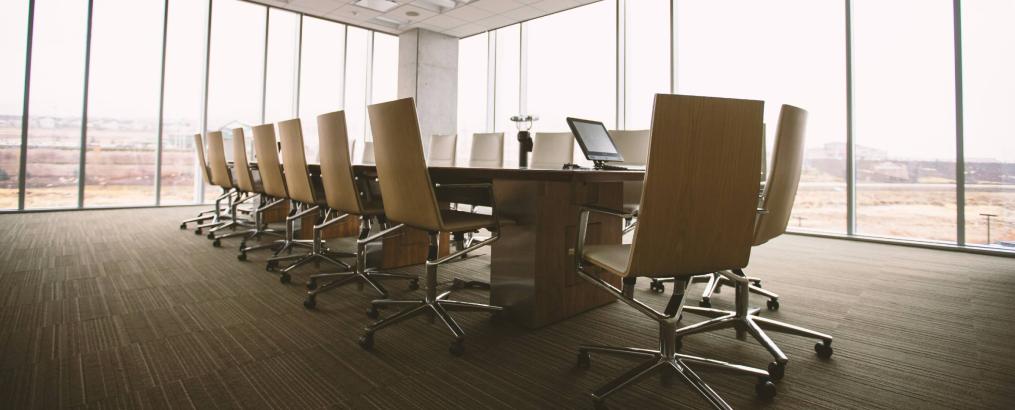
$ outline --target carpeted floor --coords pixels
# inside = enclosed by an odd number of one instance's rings
[[[596,356],[589,370],[575,368],[575,346],[584,342],[654,348],[655,324],[618,302],[535,331],[490,320],[486,314],[457,314],[469,337],[463,358],[447,354],[450,337],[441,326],[420,318],[378,333],[373,353],[361,350],[355,341],[369,320],[364,313],[373,294],[349,286],[319,297],[317,312],[303,309],[303,280],[314,269],[301,270],[287,286],[263,269],[265,254],[252,254],[248,263],[235,260],[236,239],[214,249],[205,238],[177,229],[178,221],[195,213],[196,207],[0,215],[0,408],[112,407],[397,408],[589,408],[589,392],[634,365],[634,361]],[[769,403],[754,398],[752,379],[702,370],[698,373],[737,408],[1011,408],[1015,400],[1015,259],[786,235],[754,251],[749,273],[764,278],[764,286],[781,294],[781,310],[762,314],[834,335],[835,355],[827,361],[816,358],[812,341],[781,335],[772,336],[791,358],[785,379],[778,383],[779,396]],[[704,408],[706,403],[679,382],[651,378],[610,398],[611,408]],[[732,331],[688,337],[683,344],[686,352],[762,367],[771,359],[760,346],[736,340]],[[441,277],[486,275],[487,258],[477,257],[445,268]],[[645,281],[636,294],[662,306],[666,297],[649,292]],[[487,294],[471,290],[458,292],[460,299],[483,301]],[[715,307],[731,307],[729,290],[714,298]],[[394,297],[405,292],[401,284],[390,284]]]

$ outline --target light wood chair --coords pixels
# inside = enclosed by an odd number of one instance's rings
[[[650,130],[611,130],[609,133],[624,160],[620,165],[626,166],[643,167],[647,164]],[[643,181],[624,181],[623,186],[623,201],[624,211],[636,215],[644,184]],[[632,220],[628,220],[625,233],[633,228]]]
[[[238,223],[234,210],[233,203],[243,198],[244,194],[235,188],[225,155],[223,135],[220,131],[213,131],[206,134],[207,145],[208,167],[212,184],[221,188],[227,200],[226,211],[224,216],[218,211],[218,218],[198,226],[198,230],[205,228],[210,228],[206,238],[214,240],[216,232],[226,228],[234,228]],[[215,202],[218,209],[222,196]]]
[[[232,215],[239,215],[239,206],[245,202],[253,202],[253,207],[249,210],[252,220],[236,220],[239,225],[250,227],[249,229],[216,236],[213,242],[213,246],[217,247],[221,246],[221,239],[239,236],[243,236],[240,249],[246,248],[246,242],[251,239],[258,239],[264,235],[279,236],[279,231],[268,228],[263,219],[263,214],[268,208],[264,207],[269,201],[259,180],[255,180],[247,159],[245,134],[243,128],[234,128],[232,132],[232,142],[234,165],[232,169],[232,174],[235,178],[236,190],[242,194],[242,198],[233,202],[231,209]]]
[[[256,212],[263,212],[285,204],[289,201],[289,197],[278,153],[278,147],[274,124],[269,123],[252,127],[254,157],[257,162],[258,173],[261,182],[262,194],[265,198],[264,204],[258,208]],[[247,253],[259,250],[268,249],[278,251],[284,247],[288,240],[292,239],[291,232],[287,229],[282,239],[246,247],[247,240],[257,238],[245,238],[241,245],[237,258],[241,261],[247,260]]]
[[[321,231],[319,224],[324,220],[324,211],[321,205],[326,205],[323,192],[317,191],[311,181],[310,173],[306,160],[303,136],[300,119],[292,119],[277,123],[284,167],[284,175],[289,196],[291,214],[287,217],[286,230],[286,242],[268,261],[267,270],[273,271],[279,268],[279,263],[283,261],[294,261],[290,265],[279,270],[281,283],[288,283],[291,279],[290,272],[296,268],[312,262],[326,262],[344,269],[351,267],[338,258],[353,256],[347,253],[333,252],[325,247],[320,239]],[[313,240],[294,239],[294,226],[296,221],[308,215],[316,215],[317,219],[313,231]],[[308,247],[309,252],[302,254],[291,254],[284,256],[278,256],[281,252],[290,251],[296,246]]]
[[[768,369],[773,379],[777,380],[783,377],[788,359],[784,352],[766,335],[765,330],[791,334],[820,340],[814,347],[819,357],[828,359],[832,354],[832,336],[755,315],[759,309],[750,309],[748,296],[750,292],[762,293],[776,300],[774,308],[770,298],[768,306],[772,311],[778,308],[777,295],[754,286],[741,269],[723,269],[712,271],[710,287],[720,280],[734,286],[736,298],[735,311],[687,307],[688,312],[708,316],[712,319],[676,330],[677,341],[688,335],[733,327],[739,336],[748,333],[770,352],[776,361],[770,363]],[[759,246],[784,233],[789,221],[800,177],[804,146],[807,111],[784,104],[781,110],[772,163],[772,170],[768,175],[764,192],[760,200],[761,206],[753,231],[752,246]]]
[[[368,350],[373,347],[375,332],[411,317],[427,313],[435,315],[444,323],[456,338],[448,350],[458,356],[464,352],[464,332],[447,311],[459,310],[497,312],[501,307],[459,301],[448,299],[449,291],[437,294],[437,267],[441,264],[499,239],[500,226],[496,210],[493,216],[443,209],[438,206],[435,189],[477,189],[486,191],[493,203],[492,184],[461,184],[436,186],[432,183],[424,158],[415,106],[412,97],[368,106],[370,122],[374,137],[377,173],[386,217],[398,225],[387,230],[401,229],[402,225],[428,232],[429,248],[426,269],[424,298],[415,300],[376,300],[372,303],[371,316],[376,317],[380,306],[403,306],[408,307],[399,313],[370,325],[360,340],[361,347]],[[439,250],[439,232],[470,232],[484,228],[492,232],[492,237],[441,257]]]
[[[373,141],[364,141],[364,145],[363,150],[361,157],[361,164],[371,165],[375,164],[374,150],[374,146]]]
[[[431,136],[428,153],[427,160],[428,165],[433,166],[452,167],[456,166],[457,134],[450,134],[446,135],[440,134],[436,134]]]
[[[569,132],[537,132],[534,138],[534,142],[530,164],[530,168],[557,169],[561,169],[565,164],[569,164],[573,162],[574,140],[573,135]]]
[[[186,229],[189,223],[194,223],[197,225],[194,233],[198,235],[202,234],[202,227],[212,227],[217,226],[222,223],[221,218],[222,211],[221,200],[231,200],[232,192],[224,191],[215,201],[215,208],[208,210],[202,211],[195,217],[182,221],[179,227],[181,230]],[[205,149],[201,134],[194,134],[194,146],[198,164],[203,180],[205,184],[213,185],[209,169],[208,164],[205,158]],[[210,223],[204,223],[210,220]]]
[[[320,230],[351,217],[360,219],[360,231],[356,246],[356,261],[352,270],[345,272],[312,274],[307,284],[308,293],[303,305],[309,309],[316,308],[316,295],[329,290],[356,281],[367,284],[384,298],[388,295],[387,291],[379,281],[383,279],[410,279],[410,289],[418,288],[418,276],[412,275],[379,272],[366,266],[366,244],[384,238],[382,234],[370,235],[372,221],[383,215],[383,207],[370,192],[370,185],[367,181],[357,178],[353,172],[344,111],[337,111],[317,116],[320,155],[321,157],[321,177],[329,214],[325,216],[325,221],[314,229]],[[331,281],[318,287],[317,281],[331,279]]]
[[[503,165],[504,149],[504,133],[474,133],[470,152],[469,167],[495,168],[501,168]]]
[[[587,206],[580,209],[575,255],[576,269],[579,275],[620,298],[624,302],[658,323],[659,329],[658,350],[590,345],[580,346],[578,357],[578,367],[589,367],[592,352],[640,357],[644,362],[591,394],[597,404],[615,392],[653,373],[676,374],[716,408],[730,408],[727,403],[690,368],[700,366],[756,377],[756,394],[766,397],[775,396],[775,387],[764,370],[679,353],[673,335],[682,310],[684,288],[688,279],[704,272],[742,268],[748,265],[755,217],[762,128],[763,101],[657,94],[655,101],[649,155],[640,205],[640,213],[631,244],[605,245],[584,245],[591,211],[625,218],[623,211]],[[660,312],[633,297],[637,277],[676,277],[679,283],[665,310]],[[618,289],[601,274],[621,276],[623,285]]]

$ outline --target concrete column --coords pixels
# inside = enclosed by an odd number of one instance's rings
[[[420,129],[424,147],[428,147],[430,136],[434,134],[448,134],[455,133],[457,128],[457,76],[458,38],[422,29],[414,29],[399,35],[398,98],[414,97],[420,124]]]

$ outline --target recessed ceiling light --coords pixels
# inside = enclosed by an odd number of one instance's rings
[[[386,12],[398,6],[398,4],[396,1],[388,0],[359,0],[352,4],[357,6],[366,8],[381,12]]]

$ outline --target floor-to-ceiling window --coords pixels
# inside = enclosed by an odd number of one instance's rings
[[[1015,75],[1015,16],[1015,2],[1004,0],[968,0],[961,3],[964,121],[965,203],[965,239],[967,244],[1000,247],[1002,242],[1015,243]]]
[[[852,20],[853,48],[853,107],[856,175],[857,181],[856,232],[869,235],[955,242],[956,238],[955,148],[956,144],[954,50],[952,0],[854,0]]]
[[[21,139],[24,87],[25,61],[27,42],[28,12],[29,1],[0,1],[0,55],[6,56],[4,64],[0,64],[0,209],[14,209],[18,208]]]
[[[505,166],[518,166],[518,144],[515,138],[517,130],[515,124],[510,121],[510,117],[519,114],[525,114],[519,112],[520,90],[521,27],[517,24],[496,30],[494,34],[496,38],[495,62],[495,106],[493,123],[495,132],[505,132],[505,139],[504,162]]]
[[[193,203],[198,200],[204,182],[197,164],[193,135],[201,133],[204,94],[205,62],[207,39],[208,0],[171,0],[168,11],[166,33],[165,82],[163,98],[162,141],[161,204],[182,204]]]
[[[765,104],[766,142],[769,152],[773,146],[781,105],[786,104],[807,109],[808,118],[804,169],[790,226],[794,228],[845,232],[847,221],[845,172],[846,116],[846,84],[844,6],[842,2],[819,2],[804,0],[777,0],[761,2],[738,0],[698,2],[677,0],[675,4],[676,89],[677,93],[763,100]]]
[[[291,119],[296,116],[297,79],[299,58],[300,14],[272,8],[269,12],[269,16],[265,81],[264,122],[268,123]]]
[[[347,34],[346,59],[345,63],[346,75],[344,104],[349,142],[353,148],[360,145],[365,141],[366,127],[366,105],[368,101],[369,82],[369,66],[372,37],[369,32],[361,28],[349,27]],[[316,121],[316,118],[308,118],[304,121]],[[316,115],[324,114],[326,111]]]
[[[371,72],[370,104],[395,100],[397,97],[399,37],[374,31],[373,36]],[[353,153],[355,162],[360,162],[362,157],[364,144],[357,144]],[[369,117],[365,124],[367,141],[371,141]]]
[[[345,47],[346,25],[310,17],[303,17],[303,23],[299,115],[303,120],[302,124],[304,135],[305,151],[308,161],[317,162],[318,154],[318,141],[316,115],[343,109],[345,56]]]
[[[85,71],[85,60],[88,32],[89,2],[77,0],[36,0],[34,21],[27,143],[25,205],[26,209],[77,207],[78,201]]]
[[[489,38],[487,32],[463,39],[459,42],[458,59],[457,131],[458,137],[457,158],[468,158],[473,134],[487,132],[488,88],[488,64],[489,56],[488,52]]]
[[[158,145],[158,116],[160,93],[163,24],[165,3],[160,1],[106,0],[94,0],[88,98],[88,113],[85,164],[84,206],[139,205],[155,205],[156,160]]]
[[[624,52],[624,80],[622,85],[625,101],[623,112],[624,124],[618,124],[618,128],[631,129],[648,129],[650,125],[655,93],[669,93],[671,73],[670,66],[671,47],[670,36],[670,0],[637,0],[623,2],[624,27],[625,33],[623,46]]]

